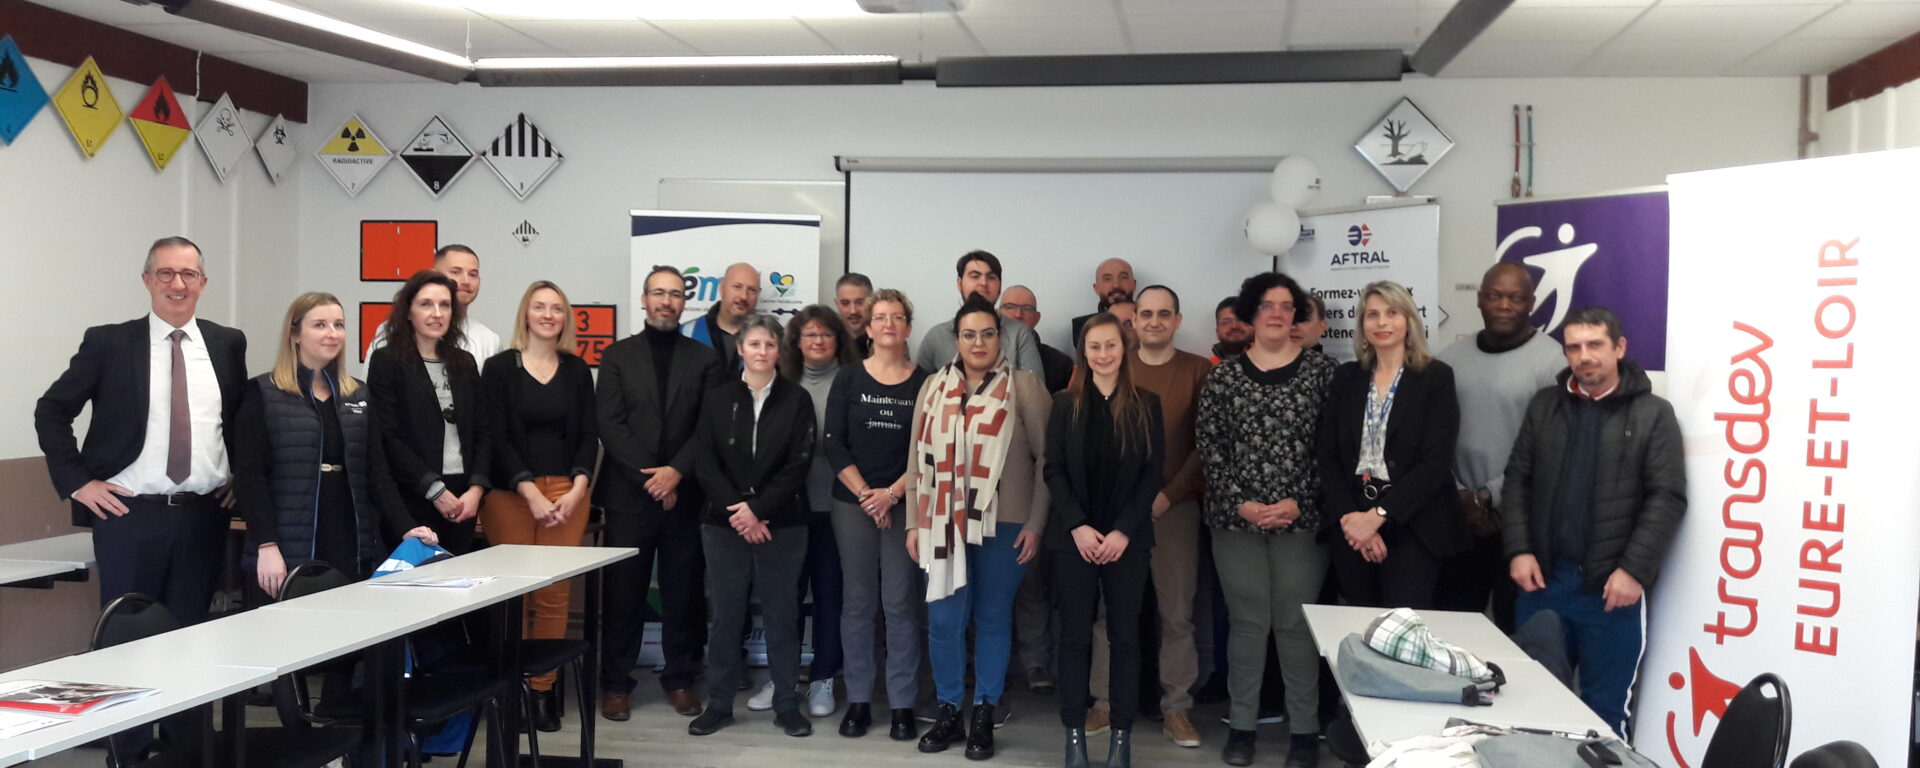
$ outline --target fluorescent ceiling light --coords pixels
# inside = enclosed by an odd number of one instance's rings
[[[808,55],[804,56],[702,56],[680,57],[624,57],[482,58],[473,63],[478,70],[646,69],[808,67],[887,64],[898,64],[898,57],[881,55]]]
[[[217,8],[209,6],[226,6],[260,14],[422,58],[452,67],[471,68],[471,62],[465,57],[316,13],[269,0],[190,0],[180,4],[179,15],[195,18],[203,13],[210,15]]]
[[[752,20],[798,18],[840,18],[866,15],[855,0],[540,0],[412,0],[421,3],[468,10],[491,17],[515,20]]]

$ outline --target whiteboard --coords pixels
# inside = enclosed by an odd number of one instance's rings
[[[1024,283],[1035,292],[1043,317],[1038,331],[1044,343],[1067,351],[1072,318],[1095,310],[1097,303],[1091,287],[1096,266],[1108,257],[1130,260],[1140,287],[1165,283],[1180,294],[1184,320],[1175,345],[1195,353],[1205,353],[1214,342],[1212,308],[1223,297],[1235,293],[1244,277],[1272,268],[1272,258],[1254,251],[1244,238],[1244,215],[1252,204],[1267,197],[1270,174],[1250,172],[1087,173],[857,172],[848,173],[848,269],[868,275],[877,286],[902,289],[915,304],[914,343],[933,325],[951,319],[960,302],[955,283],[954,262],[973,249],[989,250],[1003,261],[1003,287]]]

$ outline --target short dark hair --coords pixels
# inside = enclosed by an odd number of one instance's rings
[[[993,276],[998,277],[1002,276],[1002,266],[1000,260],[993,254],[984,250],[972,250],[960,257],[956,264],[956,277],[964,276],[968,263],[975,261],[981,261],[987,264],[989,273]]]
[[[1234,308],[1238,300],[1238,295],[1231,295],[1222,299],[1218,302],[1214,311],[1216,318],[1220,311]]]
[[[963,317],[976,313],[985,313],[993,319],[994,327],[997,331],[1002,329],[1001,317],[994,305],[977,294],[968,298],[955,313],[951,329],[956,339],[959,332],[958,323]]]
[[[1600,325],[1604,326],[1610,339],[1616,344],[1624,337],[1619,319],[1616,314],[1607,308],[1596,306],[1589,306],[1576,309],[1570,312],[1565,319],[1562,328],[1572,325]]]
[[[1310,305],[1311,313],[1308,318],[1325,319],[1325,304],[1324,299],[1314,292],[1309,291],[1306,296],[1306,301]]]
[[[184,236],[171,236],[158,239],[150,245],[142,271],[152,270],[156,261],[156,254],[159,249],[167,247],[190,247],[195,251],[197,267],[201,272],[205,272],[203,255],[198,245]]]
[[[464,252],[478,259],[477,252],[470,247],[462,244],[454,243],[442,246],[435,251],[434,258],[436,262],[443,259],[451,252]]]
[[[1273,288],[1284,288],[1288,290],[1295,306],[1294,322],[1304,322],[1307,318],[1308,305],[1305,294],[1297,282],[1282,272],[1270,271],[1252,276],[1243,281],[1234,305],[1235,315],[1243,322],[1251,324],[1265,294]]]
[[[814,304],[803,308],[786,323],[784,332],[780,339],[780,348],[777,366],[781,375],[797,383],[802,379],[805,366],[804,354],[801,349],[802,335],[807,324],[811,322],[818,322],[834,336],[835,345],[836,365],[843,365],[857,362],[859,358],[852,344],[850,335],[844,323],[836,311],[824,305]]]
[[[873,291],[873,285],[870,279],[866,275],[856,272],[848,272],[839,278],[834,285],[836,289],[850,285],[857,286],[868,291]]]
[[[678,268],[670,265],[654,265],[643,280],[642,287],[654,276],[663,272],[671,274],[678,280],[684,284],[685,277]]]
[[[1181,309],[1180,298],[1176,291],[1167,286],[1159,284],[1154,284],[1141,289],[1136,293],[1134,301],[1137,304],[1140,297],[1143,297],[1147,291],[1156,290],[1160,290],[1168,293],[1172,301],[1174,310],[1176,314],[1181,314]]]

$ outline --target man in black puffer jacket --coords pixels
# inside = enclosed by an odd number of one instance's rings
[[[1503,539],[1512,577],[1522,591],[1515,605],[1516,626],[1540,610],[1554,610],[1565,624],[1571,660],[1578,669],[1582,700],[1624,737],[1627,732],[1627,700],[1644,644],[1644,589],[1651,587],[1686,509],[1684,460],[1679,425],[1669,402],[1653,394],[1645,370],[1624,358],[1626,346],[1617,316],[1597,306],[1570,312],[1562,329],[1569,369],[1533,397],[1506,467]]]

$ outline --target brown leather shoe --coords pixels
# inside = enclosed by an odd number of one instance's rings
[[[1185,712],[1166,712],[1163,721],[1163,731],[1167,738],[1177,746],[1185,748],[1196,748],[1201,746],[1201,738]]]
[[[1092,734],[1105,731],[1110,725],[1111,713],[1107,710],[1096,708],[1088,708],[1086,716],[1085,733]]]
[[[702,712],[703,708],[697,697],[689,689],[675,689],[666,694],[667,701],[675,710],[679,714],[685,716],[697,716]]]
[[[611,691],[603,691],[600,698],[600,709],[602,716],[611,721],[627,721],[630,716],[630,696],[629,692]]]

